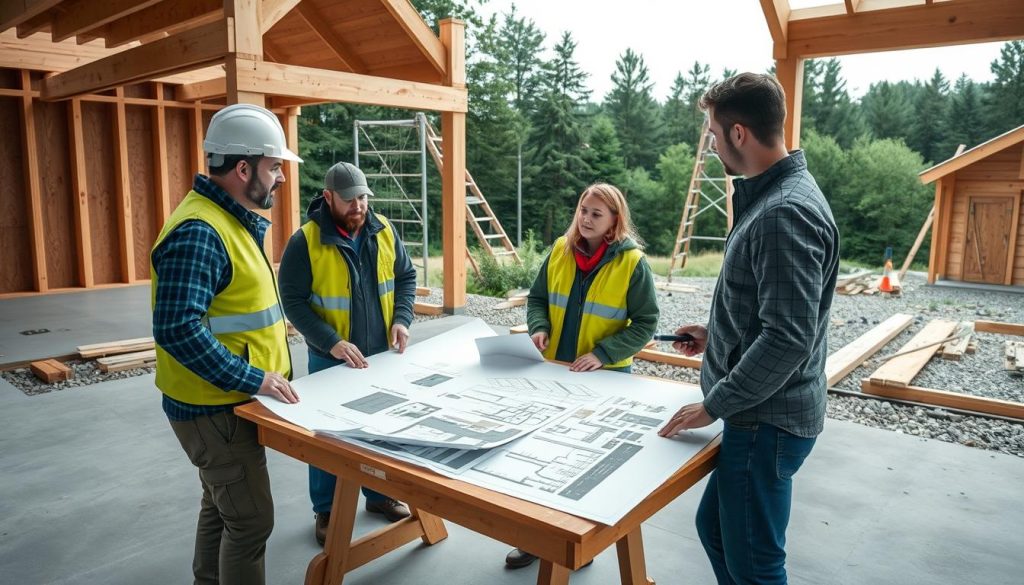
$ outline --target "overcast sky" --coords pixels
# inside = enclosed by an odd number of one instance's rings
[[[677,72],[686,72],[696,60],[710,65],[713,77],[720,77],[724,68],[761,72],[771,67],[771,38],[759,2],[751,0],[516,0],[517,13],[534,21],[546,36],[545,47],[549,50],[567,29],[577,42],[576,59],[587,74],[592,101],[601,101],[611,88],[611,77],[617,58],[629,47],[643,56],[654,85],[654,95],[660,101],[665,101]],[[855,98],[864,94],[871,83],[883,80],[929,79],[937,66],[951,82],[964,73],[976,81],[991,81],[990,63],[998,57],[1002,43],[981,44],[839,57],[847,88]],[[510,0],[490,0],[481,11],[485,15],[507,13],[514,2]],[[832,3],[838,0],[789,0],[792,8]]]

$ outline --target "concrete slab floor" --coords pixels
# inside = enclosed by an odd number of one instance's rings
[[[160,409],[160,396],[150,375],[30,397],[0,380],[0,570],[4,584],[166,584],[191,582],[190,562],[200,491],[195,469],[187,462]],[[927,583],[932,584],[1018,584],[1024,564],[1017,559],[1024,546],[1024,509],[1018,504],[1024,480],[1024,459],[830,420],[813,453],[798,475],[788,546],[790,579],[795,584]],[[349,574],[345,584],[407,585],[535,584],[536,568],[506,571],[501,560],[510,547],[448,523],[450,538],[429,548],[414,542]],[[304,465],[271,450],[268,457],[276,504],[276,528],[268,544],[267,583],[302,583],[306,565],[316,552]],[[693,517],[704,483],[700,483],[645,524],[644,537],[649,575],[662,585],[715,582],[693,529]],[[619,582],[615,553],[611,549],[571,578],[571,584],[591,585]],[[415,325],[413,339],[421,339],[460,320]],[[356,530],[359,535],[381,526],[381,520],[360,513]],[[305,371],[304,346],[292,346],[297,373]]]
[[[16,298],[0,299],[0,364],[10,363],[75,353],[76,346],[152,336],[150,288],[148,284],[139,285],[61,294],[38,295]],[[45,333],[24,335],[20,332],[47,329]]]

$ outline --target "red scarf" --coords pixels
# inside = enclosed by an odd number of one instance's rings
[[[591,256],[587,256],[577,248],[574,251],[575,260],[579,270],[585,273],[589,273],[598,265],[607,249],[608,245],[608,241],[603,241],[598,248]]]

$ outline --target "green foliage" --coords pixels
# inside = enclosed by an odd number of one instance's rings
[[[825,61],[809,60],[805,65],[802,123],[805,129],[813,129],[821,134],[831,136],[845,148],[849,148],[855,139],[863,134],[866,130],[860,111],[852,101],[846,89],[846,82],[841,76],[841,70],[839,60],[834,58]]]
[[[605,182],[613,184],[619,183],[625,170],[619,140],[614,127],[610,119],[602,114],[592,119],[587,149],[584,154],[585,161],[589,164],[593,171],[593,182]]]
[[[517,250],[522,261],[522,265],[511,262],[500,261],[487,254],[475,252],[474,257],[480,270],[480,276],[472,275],[467,287],[470,293],[499,297],[504,297],[510,290],[528,288],[532,285],[548,252],[530,230]]]
[[[621,143],[625,167],[639,166],[648,169],[652,168],[656,160],[660,129],[658,117],[658,106],[652,95],[653,82],[650,81],[649,73],[642,56],[628,49],[619,58],[612,76],[613,87],[605,100],[605,107],[617,131]]]
[[[991,85],[986,103],[990,137],[1012,129],[1024,123],[1024,40],[1005,43],[1000,52],[1000,57],[991,63],[991,70],[995,78]]]
[[[945,134],[945,115],[948,108],[948,93],[949,85],[939,69],[935,70],[934,76],[923,86],[917,97],[915,104],[915,114],[912,124],[911,134],[907,142],[908,146],[922,155],[923,159],[927,162],[941,161],[947,158],[940,150],[941,143]]]

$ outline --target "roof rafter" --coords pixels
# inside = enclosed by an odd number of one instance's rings
[[[261,33],[265,34],[269,30],[295,7],[302,4],[301,0],[262,0],[260,3],[260,23]]]
[[[300,3],[298,9],[300,16],[321,41],[325,43],[346,69],[356,73],[367,73],[367,68],[364,62],[336,35],[316,8],[307,3]]]
[[[0,5],[0,32],[34,18],[49,10],[61,2],[63,0],[4,0]]]
[[[164,0],[159,3],[135,14],[131,18],[118,20],[107,25],[103,34],[107,48],[115,47],[159,33],[168,29],[170,24],[189,26],[212,21],[223,17],[223,0]]]
[[[59,10],[55,12],[52,22],[51,32],[53,36],[53,40],[58,42],[79,34],[85,33],[109,23],[145,9],[159,2],[161,0],[107,0],[103,2],[96,2],[92,0],[72,0],[62,4]]]
[[[380,0],[382,4],[407,34],[430,64],[440,75],[446,75],[447,52],[440,40],[426,24],[416,10],[408,0]],[[788,0],[778,0],[784,3]]]

